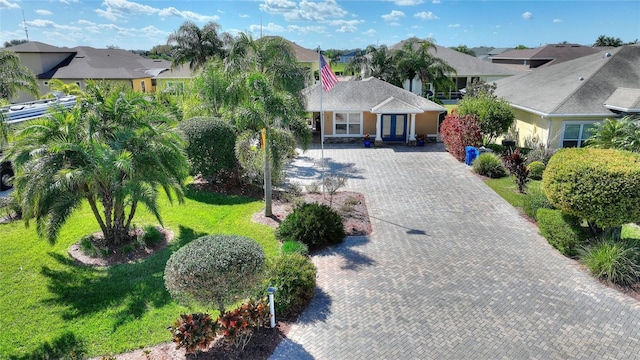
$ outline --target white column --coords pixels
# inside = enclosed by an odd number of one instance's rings
[[[381,136],[382,132],[381,125],[381,114],[375,114],[377,115],[376,122],[376,134],[375,141],[377,141],[381,142],[382,140]]]
[[[416,141],[415,132],[416,114],[411,114],[410,127],[409,141]]]

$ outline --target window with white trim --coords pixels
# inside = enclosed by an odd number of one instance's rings
[[[563,126],[562,147],[583,147],[586,140],[590,137],[595,126],[596,122],[575,122],[564,122]]]
[[[339,136],[345,136],[362,135],[362,113],[334,113],[334,135]]]

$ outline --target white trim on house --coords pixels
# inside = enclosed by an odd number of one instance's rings
[[[534,109],[519,105],[511,103],[509,103],[512,107],[521,110],[535,114],[540,116],[543,118],[550,118],[554,117],[567,118],[606,118],[617,117],[617,115],[612,113],[594,114],[568,114],[546,113],[542,112]]]

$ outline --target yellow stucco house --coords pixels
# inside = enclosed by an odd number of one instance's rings
[[[531,147],[544,146],[552,149],[583,146],[594,125],[608,118],[617,118],[633,114],[640,114],[640,45],[631,45],[612,49],[603,49],[597,53],[551,66],[537,69],[497,81],[496,95],[507,100],[514,109],[516,117],[514,138],[519,146]]]

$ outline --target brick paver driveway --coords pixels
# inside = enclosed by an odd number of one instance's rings
[[[640,358],[640,303],[598,283],[575,262],[562,257],[539,236],[535,227],[491,190],[463,164],[456,161],[438,145],[424,148],[390,147],[369,150],[353,145],[332,145],[325,148],[325,161],[335,171],[349,173],[348,189],[364,193],[373,227],[371,236],[347,238],[346,243],[312,257],[319,270],[316,294],[311,304],[273,355],[272,359],[517,359],[524,358],[547,359],[621,359]],[[312,149],[298,158],[291,170],[291,176],[304,183],[319,178],[320,150]]]

